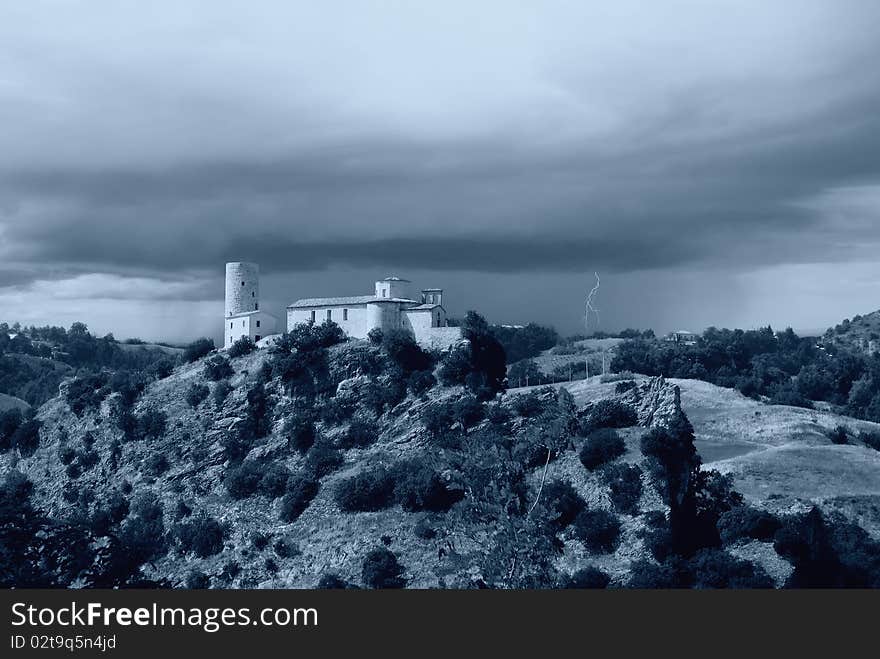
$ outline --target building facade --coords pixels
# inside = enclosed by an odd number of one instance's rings
[[[446,310],[442,305],[443,289],[423,289],[417,297],[413,297],[410,281],[397,277],[389,277],[375,283],[374,294],[360,296],[300,299],[287,307],[287,323],[288,331],[297,324],[310,322],[321,323],[329,320],[337,323],[346,334],[354,338],[366,338],[371,330],[378,329],[383,331],[402,330],[412,333],[416,341],[426,347],[444,349],[461,338],[460,328],[447,326]]]
[[[259,292],[259,268],[257,264],[245,262],[231,262],[226,264],[224,326],[224,348],[228,349],[237,340],[246,337],[255,343],[267,336],[277,332],[278,321],[276,317],[260,309]]]

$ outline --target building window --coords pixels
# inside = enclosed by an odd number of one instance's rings
[[[229,339],[230,343],[233,343],[234,342],[234,338],[231,334]]]
[[[330,309],[329,308],[326,312],[326,319],[327,321],[331,321],[332,319],[332,310]]]
[[[242,288],[243,287],[245,286],[245,282],[243,280],[241,283]]]
[[[262,321],[258,320],[256,322],[256,326],[258,329],[261,325],[261,322]]]
[[[243,319],[242,323],[242,327],[245,327],[245,322]]]
[[[258,303],[255,303],[254,305],[254,309],[257,310],[258,310]]]
[[[383,297],[387,297],[388,290],[383,288],[382,295],[383,293]]]
[[[315,322],[316,318],[316,314],[315,310],[312,310],[310,313],[310,318],[311,322]]]
[[[343,320],[346,321],[348,320],[348,309],[343,309]]]
[[[230,329],[234,328],[233,327],[233,322],[230,322]]]
[[[252,297],[255,297],[255,293],[256,292],[252,291]]]

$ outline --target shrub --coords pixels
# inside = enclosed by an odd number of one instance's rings
[[[194,362],[210,353],[215,347],[213,340],[208,338],[200,338],[186,346],[184,350],[183,357],[186,362]]]
[[[559,480],[553,480],[544,484],[542,492],[542,498],[544,505],[548,512],[548,521],[553,531],[560,531],[569,526],[586,506],[585,501],[567,481]]]
[[[378,439],[379,431],[377,426],[373,423],[360,419],[354,419],[337,441],[337,446],[342,449],[361,448],[369,446],[375,443]]]
[[[537,416],[543,409],[543,405],[539,397],[534,391],[516,396],[513,400],[512,406],[514,411],[520,416],[527,418]]]
[[[316,439],[316,432],[315,425],[312,421],[298,417],[291,417],[285,421],[283,433],[287,436],[288,447],[304,455],[314,444]]]
[[[689,575],[689,585],[694,588],[732,589],[755,588],[772,588],[774,584],[772,580],[761,567],[744,560],[736,558],[725,551],[717,549],[704,549],[697,553],[687,564],[687,571]]]
[[[186,578],[186,588],[191,590],[206,589],[210,589],[210,578],[203,572],[199,570],[194,570],[189,572]]]
[[[838,425],[832,431],[828,431],[827,435],[833,444],[839,445],[843,445],[848,443],[849,430],[843,425]]]
[[[610,577],[604,572],[591,566],[574,572],[566,581],[564,587],[567,589],[606,589],[610,581]]]
[[[355,476],[340,481],[337,485],[334,497],[336,502],[340,509],[346,512],[377,511],[388,507],[393,503],[394,482],[390,473],[382,466],[367,468]]]
[[[422,396],[436,384],[436,379],[431,371],[426,370],[415,371],[409,375],[407,382],[407,386],[410,392],[415,396]]]
[[[632,515],[638,514],[638,505],[642,492],[641,469],[636,465],[614,464],[606,467],[603,471],[603,479],[609,487],[610,499],[615,510],[620,513]]]
[[[235,499],[242,499],[253,495],[257,492],[262,476],[262,466],[258,461],[252,460],[247,460],[238,465],[229,467],[223,480],[223,484],[229,494]]]
[[[398,462],[393,469],[394,491],[394,498],[407,512],[426,511],[440,512],[448,510],[453,504],[462,498],[463,492],[453,492],[448,489],[439,474],[418,459]]]
[[[301,551],[296,543],[286,538],[279,538],[273,545],[273,550],[278,557],[283,559],[293,557],[299,555]]]
[[[626,452],[626,447],[624,442],[615,431],[609,428],[604,428],[593,432],[588,436],[579,453],[580,460],[586,469],[593,471],[602,465],[618,458]]]
[[[193,383],[187,390],[185,396],[186,401],[192,408],[196,408],[210,393],[208,387],[200,383]]]
[[[354,404],[348,401],[344,401],[334,397],[326,399],[321,405],[319,412],[321,420],[328,425],[339,425],[350,419],[355,410]]]
[[[23,421],[22,415],[19,409],[13,408],[0,413],[0,450],[5,450],[11,447],[11,438],[15,431]]]
[[[869,431],[862,431],[859,436],[859,438],[866,446],[878,451],[880,451],[880,433]]]
[[[616,383],[614,390],[616,394],[621,394],[631,390],[636,387],[636,383],[632,380],[624,380]]]
[[[157,360],[146,369],[148,375],[157,379],[163,379],[168,377],[173,371],[175,364],[170,358],[165,358]]]
[[[205,376],[208,380],[216,382],[231,377],[234,373],[233,369],[226,358],[221,355],[214,355],[205,362],[204,370]]]
[[[145,470],[149,475],[158,477],[169,469],[169,461],[163,453],[154,453],[147,458],[144,462],[144,466]]]
[[[362,578],[364,585],[374,589],[395,588],[403,588],[406,582],[403,577],[404,569],[393,552],[383,547],[370,551],[365,558],[362,567]]]
[[[76,452],[68,446],[59,446],[58,451],[58,456],[61,463],[66,466],[72,463],[76,456]]]
[[[41,421],[32,418],[24,421],[15,429],[9,441],[11,448],[17,448],[25,456],[29,456],[33,454],[39,446]]]
[[[770,541],[781,526],[780,521],[771,513],[746,506],[737,506],[719,516],[717,526],[722,542],[726,545],[744,538],[754,539],[764,541]]]
[[[282,465],[276,462],[270,462],[268,463],[263,463],[263,473],[260,479],[257,490],[261,494],[273,499],[283,495],[285,493],[290,475],[289,471]]]
[[[256,347],[249,337],[244,336],[234,342],[227,351],[227,356],[232,359],[246,355],[253,351]]]
[[[127,560],[135,567],[163,552],[166,547],[166,540],[162,508],[154,494],[145,494],[138,497],[132,507],[132,511],[122,526],[119,538],[122,544],[122,548]]]
[[[453,415],[455,419],[461,426],[465,430],[478,423],[483,419],[485,411],[482,403],[474,395],[466,395],[454,403],[452,409]]]
[[[426,429],[433,438],[437,439],[449,432],[454,419],[454,411],[452,405],[447,402],[438,402],[430,405],[425,408],[422,413],[422,421]]]
[[[216,383],[213,389],[212,395],[215,407],[220,408],[225,401],[229,394],[233,389],[227,380],[221,380]]]
[[[384,338],[383,331],[379,328],[373,328],[368,332],[367,337],[371,344],[378,346],[382,344]]]
[[[222,551],[225,529],[214,519],[207,516],[201,515],[191,519],[190,521],[179,524],[174,531],[183,552],[187,553],[191,552],[203,559]]]
[[[358,587],[344,580],[336,574],[330,573],[325,573],[319,580],[316,587],[319,589],[357,589]],[[371,331],[377,331],[381,332],[381,330],[375,329]]]
[[[331,473],[343,464],[343,457],[340,451],[332,445],[329,441],[323,440],[318,440],[307,453],[304,467],[319,479]]]
[[[382,344],[384,350],[399,369],[407,374],[416,371],[424,371],[432,368],[432,359],[430,354],[422,350],[409,332],[398,330],[392,330],[384,334]]]
[[[603,510],[583,510],[577,516],[573,523],[575,534],[583,543],[588,550],[597,553],[610,553],[615,550],[619,541],[620,529],[620,523],[614,515]]]
[[[290,477],[287,484],[287,492],[282,499],[280,513],[281,520],[289,523],[295,521],[305,510],[317,494],[320,487],[319,481],[311,473],[300,473]]]
[[[636,411],[629,405],[612,399],[600,400],[589,409],[581,424],[581,434],[588,435],[594,430],[602,428],[620,428],[633,426],[638,423]]]
[[[67,385],[65,398],[72,411],[78,416],[82,416],[87,410],[99,408],[101,403],[110,392],[105,373],[76,378]]]
[[[145,439],[149,438],[156,439],[160,438],[165,434],[167,423],[167,419],[166,415],[163,411],[152,408],[147,408],[142,414],[136,417],[136,429],[135,433],[137,439]]]

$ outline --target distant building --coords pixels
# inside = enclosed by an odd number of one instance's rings
[[[402,330],[411,333],[416,341],[425,347],[446,348],[462,338],[460,327],[449,327],[443,302],[443,290],[439,288],[424,288],[415,298],[410,294],[410,281],[397,277],[388,277],[375,283],[374,293],[370,295],[300,299],[287,307],[287,332],[300,323],[322,323],[329,320],[337,324],[350,337],[364,339],[374,327],[383,331]],[[249,337],[255,344],[281,331],[277,318],[260,309],[259,292],[259,269],[257,264],[244,262],[226,263],[226,280],[224,326],[224,347],[229,348],[238,338]]]
[[[224,347],[228,349],[235,341],[245,337],[256,343],[265,337],[277,332],[278,318],[259,309],[259,268],[257,264],[244,262],[231,262],[226,264],[224,327]]]
[[[424,288],[416,298],[411,293],[409,281],[398,277],[388,277],[375,283],[374,293],[370,295],[300,299],[287,307],[287,323],[288,331],[298,323],[334,321],[349,336],[355,338],[366,338],[371,330],[378,329],[383,331],[400,330],[410,332],[422,346],[442,348],[447,347],[461,338],[461,328],[449,327],[443,301],[443,290],[438,288]]]
[[[679,343],[685,345],[695,345],[697,342],[698,336],[692,332],[685,330],[679,330],[669,333],[664,339],[665,341],[670,342]]]

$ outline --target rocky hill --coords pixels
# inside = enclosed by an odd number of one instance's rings
[[[489,395],[449,381],[451,372],[478,361],[467,344],[441,359],[353,340],[327,347],[309,342],[273,352],[260,350],[229,358],[215,352],[137,387],[128,383],[67,379],[57,396],[38,409],[39,443],[32,449],[13,448],[2,454],[0,473],[5,479],[0,529],[6,528],[8,549],[0,575],[17,586],[44,579],[51,585],[279,588],[401,586],[417,588],[655,586],[739,587],[782,585],[801,569],[788,545],[774,544],[774,532],[781,528],[797,534],[807,518],[781,519],[762,511],[759,499],[744,502],[721,474],[701,468],[678,385],[659,378],[603,384],[598,391],[543,388]],[[843,520],[819,518],[832,537]],[[865,533],[859,531],[860,550],[877,551]]]
[[[880,352],[880,311],[875,311],[864,315],[857,315],[850,319],[846,319],[834,327],[828,329],[821,339],[823,344],[843,347],[854,352],[872,355]]]

